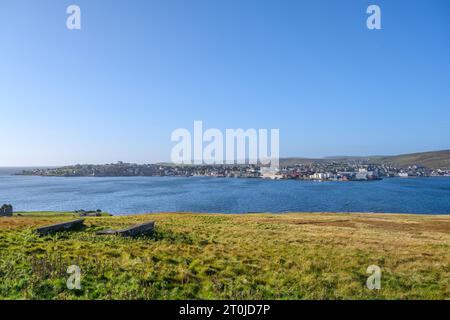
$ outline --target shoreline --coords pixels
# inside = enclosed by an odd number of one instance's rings
[[[259,176],[225,176],[203,175],[130,175],[91,175],[47,175],[29,174],[13,173],[15,174],[0,175],[0,176],[11,176],[34,177],[63,178],[207,178],[230,179],[258,179],[270,181],[282,181],[291,180],[295,181],[330,182],[360,182],[379,181],[384,179],[399,178],[403,179],[422,178],[450,178],[450,175],[439,175],[417,176],[409,176],[405,177],[399,176],[384,176],[379,178],[373,179],[336,180],[330,179],[295,178],[270,178]]]
[[[450,213],[416,213],[382,212],[364,212],[358,211],[346,212],[338,211],[334,212],[330,211],[309,211],[301,212],[297,211],[283,212],[248,212],[244,213],[234,212],[227,213],[215,212],[200,212],[178,211],[147,212],[141,213],[112,214],[106,211],[101,213],[102,215],[97,217],[99,218],[104,216],[113,217],[136,217],[150,215],[188,215],[221,216],[236,216],[269,215],[332,215],[359,215],[382,216],[390,217],[395,216],[433,217],[450,216]],[[13,217],[15,216],[19,217],[21,216],[25,217],[30,216],[43,216],[47,215],[52,216],[56,216],[71,215],[83,217],[94,217],[92,216],[83,216],[74,211],[42,211],[39,210],[35,211],[18,211],[13,213]]]

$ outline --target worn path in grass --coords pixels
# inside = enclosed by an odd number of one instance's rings
[[[450,216],[424,215],[310,213],[225,215],[219,214],[164,213],[147,215],[90,217],[85,218],[86,230],[40,237],[31,231],[36,227],[71,220],[78,216],[68,213],[44,213],[23,213],[10,218],[0,218],[0,299],[30,299],[450,299]],[[122,228],[149,220],[156,220],[156,231],[152,237],[129,239],[118,236],[97,236],[95,231],[112,228]],[[377,265],[382,269],[381,290],[366,289],[366,268],[371,265]],[[81,269],[81,290],[67,290],[67,266],[77,264]]]

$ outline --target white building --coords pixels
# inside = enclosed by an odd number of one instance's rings
[[[274,179],[272,180],[278,179],[282,179],[283,176],[282,175],[277,169],[270,167],[261,167],[260,170],[261,177],[265,179]]]

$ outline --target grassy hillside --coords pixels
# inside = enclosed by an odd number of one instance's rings
[[[406,167],[416,165],[421,165],[433,169],[445,169],[450,168],[450,150],[444,150],[440,151],[436,151],[392,156],[379,156],[357,157],[346,156],[330,157],[319,159],[295,158],[288,158],[280,159],[280,163],[282,166],[286,166],[298,164],[304,164],[335,161],[364,160],[376,164],[391,164],[400,167]]]
[[[229,299],[425,299],[450,298],[450,216],[358,214],[258,214],[252,215],[162,214],[85,218],[87,228],[81,231],[40,237],[31,231],[36,227],[74,219],[73,214],[35,213],[0,219],[0,299]],[[150,220],[156,220],[157,230],[153,236],[130,240],[119,236],[96,236],[95,231],[107,228],[119,228]],[[382,270],[381,290],[370,290],[365,287],[367,277],[366,270],[369,265],[378,265]],[[82,272],[82,290],[67,290],[67,266],[77,264]]]
[[[426,167],[435,169],[440,168],[450,168],[450,150],[442,150],[444,151],[429,152],[410,154],[396,156],[386,157],[381,157],[377,159],[379,162],[386,163],[390,163],[400,167],[405,167],[413,165],[418,164],[422,165]]]

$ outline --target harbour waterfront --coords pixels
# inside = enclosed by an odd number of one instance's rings
[[[55,177],[20,176],[11,175],[12,170],[1,169],[0,174],[0,203],[11,203],[16,211],[69,211],[82,209],[89,210],[99,209],[117,215],[123,214],[159,212],[206,212],[211,213],[286,212],[360,212],[438,214],[450,214],[450,177],[410,178],[387,178],[379,181],[361,182],[322,182],[287,180],[278,181],[259,179],[195,177]]]

